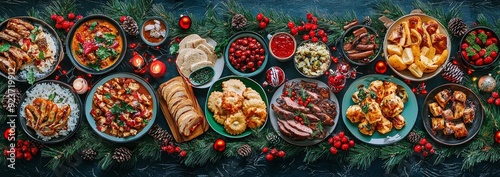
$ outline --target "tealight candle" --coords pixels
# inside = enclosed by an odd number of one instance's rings
[[[84,94],[88,89],[88,85],[86,80],[82,78],[78,78],[73,81],[73,88],[75,89],[76,93],[80,94]]]
[[[159,78],[163,76],[164,75],[166,71],[166,67],[164,63],[159,60],[154,60],[150,65],[149,71],[151,76],[155,78]]]
[[[129,61],[133,68],[135,73],[140,74],[144,74],[146,71],[146,66],[147,64],[144,59],[141,55],[134,55]]]

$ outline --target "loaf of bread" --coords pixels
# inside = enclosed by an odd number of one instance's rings
[[[182,83],[182,80],[174,79],[160,85],[162,95],[161,96],[167,104],[168,109],[171,116],[174,120],[179,128],[179,132],[184,136],[188,137],[202,122],[203,117],[195,111],[193,100],[189,99],[184,83]]]

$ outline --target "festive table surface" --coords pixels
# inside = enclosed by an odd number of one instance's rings
[[[78,160],[70,160],[53,170],[46,166],[51,157],[38,157],[30,162],[23,161],[16,164],[16,170],[12,170],[3,166],[0,171],[3,176],[57,176],[61,175],[82,176],[171,176],[187,175],[214,176],[265,176],[269,175],[284,176],[301,176],[305,175],[324,176],[434,176],[442,175],[453,176],[494,176],[500,173],[499,162],[482,162],[467,170],[463,169],[463,157],[450,156],[441,163],[433,165],[433,160],[425,159],[417,155],[411,155],[405,158],[388,173],[384,169],[385,159],[376,158],[366,170],[359,170],[347,161],[329,160],[324,159],[309,163],[303,162],[304,155],[298,155],[270,162],[266,161],[265,157],[257,147],[253,147],[255,154],[246,159],[237,157],[225,157],[215,162],[210,162],[203,166],[187,167],[181,163],[178,156],[161,153],[161,161],[151,161],[147,159],[138,161],[134,166],[126,168],[115,165],[105,170],[101,169],[97,161],[89,162]],[[240,3],[255,16],[262,9],[268,9],[264,12],[280,11],[294,18],[303,19],[307,12],[314,11],[320,18],[323,14],[343,16],[348,13],[354,12],[360,21],[366,16],[381,15],[376,13],[382,10],[374,8],[381,2],[364,0],[355,2],[349,1],[324,1],[275,0],[271,1],[245,1]],[[156,50],[140,42],[140,37],[127,37],[129,43],[136,43],[140,45],[135,49],[128,49],[125,58],[120,66],[110,73],[121,72],[133,72],[127,62],[132,56],[134,50],[140,54],[153,55],[157,57],[167,65],[167,71],[164,77],[155,80],[147,74],[141,75],[149,79],[149,83],[156,89],[162,83],[178,75],[174,62],[169,62],[176,57],[170,54],[168,42],[160,46],[160,50]],[[480,13],[484,13],[489,22],[495,20],[500,12],[495,10],[500,8],[498,1],[489,1],[479,2],[467,1],[444,1],[432,2],[422,1],[421,4],[432,6],[436,9],[443,8],[446,15],[451,7],[459,7],[460,16],[468,25],[475,21]],[[196,0],[194,1],[153,1],[154,4],[162,4],[166,11],[172,13],[177,19],[179,14],[190,14],[193,21],[204,18],[207,8],[222,7],[223,0],[213,2]],[[49,6],[53,2],[35,1],[1,1],[0,11],[9,17],[24,16],[29,12],[41,7]],[[87,15],[93,10],[107,5],[99,1],[82,0],[76,2],[77,8],[75,13]],[[271,57],[266,67],[279,66],[285,71],[287,79],[303,77],[294,69],[293,62],[280,63]],[[381,54],[376,60],[369,65],[356,67],[358,72],[356,79],[368,74],[374,74],[376,61],[384,60]],[[73,69],[70,59],[66,56],[60,65],[68,76],[77,76],[86,74]],[[449,82],[440,75],[424,82],[428,91],[438,86]],[[195,89],[195,94],[202,109],[205,105],[208,89]],[[392,1],[398,5],[407,13],[418,6],[406,1]],[[455,58],[460,38],[454,37],[452,41],[451,57]],[[66,83],[70,79],[57,70],[49,79],[56,78]],[[344,90],[335,94],[340,103],[347,88],[355,79],[348,79]],[[165,118],[159,109],[156,123],[167,129]],[[416,122],[415,129],[425,132],[419,111]],[[265,72],[251,78],[259,83],[263,83],[265,79]],[[341,119],[334,132],[344,131],[348,132]],[[419,107],[423,106],[425,95],[416,94]],[[24,91],[30,86],[18,82],[17,86]],[[221,76],[227,76],[232,74],[226,66]],[[90,81],[96,83],[101,76],[93,76]],[[480,77],[488,72],[474,72],[475,76]],[[388,68],[384,75],[394,75],[393,71]],[[322,76],[317,79],[326,83],[328,77]],[[341,57],[338,49],[332,55]],[[267,92],[268,98],[272,98],[274,92]],[[269,122],[265,129],[273,131]],[[230,143],[238,140],[225,139]],[[411,82],[415,86],[422,82]],[[83,101],[87,95],[81,95]],[[215,12],[222,14],[222,9]],[[7,126],[2,124],[2,130]],[[82,123],[87,124],[85,118]],[[334,159],[341,156],[332,156]],[[22,131],[20,127],[16,131]]]

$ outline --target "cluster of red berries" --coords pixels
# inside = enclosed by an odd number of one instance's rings
[[[34,155],[38,154],[39,150],[34,144],[27,140],[26,141],[20,140],[18,140],[16,145],[14,148],[8,149],[4,149],[4,155],[7,157],[11,157],[11,153],[12,154],[15,154],[15,158],[18,159],[26,159],[27,161],[31,161]],[[14,155],[12,155],[13,159],[14,157]]]
[[[339,134],[333,136],[328,139],[328,143],[332,145],[332,146],[330,149],[330,153],[335,154],[333,155],[337,154],[338,150],[339,149],[340,149],[344,151],[348,151],[350,147],[351,148],[355,146],[355,144],[354,140],[350,140],[345,134],[342,130],[341,132],[337,133]]]
[[[487,101],[488,104],[495,104],[496,106],[500,106],[500,100],[499,93],[495,91],[496,92],[492,92],[491,95],[491,96]]]
[[[65,20],[64,16],[55,14],[52,14],[51,19],[55,22],[56,22],[55,28],[58,29],[62,30],[66,32],[70,32],[68,31],[73,27],[75,22],[84,17],[81,15],[77,15],[76,17],[74,13],[69,13],[68,15],[67,13],[67,17]]]
[[[263,13],[258,13],[256,17],[256,19],[259,23],[259,28],[263,29],[266,28],[268,23],[269,23],[270,19],[262,14]]]
[[[312,42],[318,42],[321,38],[321,41],[326,42],[324,43],[328,42],[328,35],[324,30],[320,29],[319,28],[317,23],[318,19],[311,14],[313,13],[307,13],[306,15],[307,23],[306,23],[302,21],[302,25],[295,26],[294,22],[293,21],[289,21],[287,25],[290,30],[290,33],[295,36],[299,34],[300,32],[304,32],[302,38],[305,41],[311,39]]]
[[[161,150],[168,153],[168,154],[179,153],[180,157],[185,157],[187,154],[188,153],[184,150],[180,150],[182,149],[178,146],[170,145],[163,145],[165,146],[161,146]]]
[[[435,151],[432,144],[429,142],[424,138],[422,138],[419,143],[414,146],[414,152],[417,153],[422,153],[422,155],[424,158],[430,155],[435,153]]]
[[[269,149],[268,147],[264,147],[262,150],[262,154],[263,153],[267,155],[265,157],[267,161],[273,161],[275,157],[284,158],[286,154],[283,150],[278,150],[275,148],[274,148],[270,150]]]
[[[426,84],[423,82],[416,86],[418,87],[413,87],[412,90],[413,93],[418,94],[426,95],[429,92],[426,89]],[[411,81],[407,79],[405,79],[404,82],[409,85],[411,85]]]

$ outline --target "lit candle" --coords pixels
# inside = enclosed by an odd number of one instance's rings
[[[164,63],[159,60],[155,60],[151,63],[150,68],[150,75],[155,78],[159,78],[163,76],[164,75],[166,71],[166,67]]]
[[[88,89],[88,85],[86,80],[82,78],[78,78],[73,81],[73,88],[75,89],[76,93],[80,94],[84,94]]]
[[[135,73],[142,74],[144,74],[146,70],[146,63],[144,59],[141,55],[134,55],[129,61],[133,68]]]

